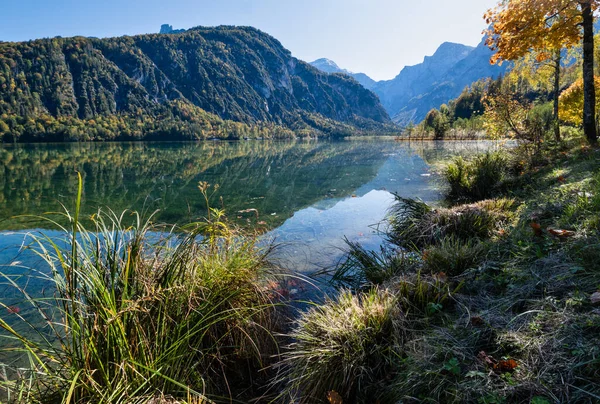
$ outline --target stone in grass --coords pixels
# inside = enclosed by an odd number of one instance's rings
[[[593,294],[592,293],[591,299],[591,303],[595,305],[600,305],[600,291]]]

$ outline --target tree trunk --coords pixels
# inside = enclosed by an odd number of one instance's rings
[[[590,0],[580,2],[583,20],[583,71],[584,93],[583,128],[588,141],[592,144],[597,144],[597,136],[595,115],[596,106],[594,74],[594,18]]]
[[[554,66],[555,70],[554,79],[554,123],[554,127],[555,141],[560,142],[561,138],[559,116],[559,103],[560,81],[561,53],[561,51],[557,50],[555,55]]]

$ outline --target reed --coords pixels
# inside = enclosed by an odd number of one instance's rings
[[[209,402],[237,396],[230,380],[244,380],[250,369],[257,375],[278,349],[273,333],[276,325],[274,305],[265,286],[274,275],[269,259],[270,247],[259,245],[257,236],[241,234],[227,223],[223,212],[209,207],[207,218],[183,228],[158,228],[136,213],[126,212],[119,215],[109,211],[100,211],[91,218],[92,229],[85,228],[80,220],[82,186],[81,179],[74,214],[64,213],[71,226],[61,228],[67,237],[60,241],[45,235],[32,236],[31,248],[47,263],[51,271],[37,270],[35,275],[50,282],[55,291],[51,299],[32,296],[10,276],[4,274],[5,281],[23,294],[26,302],[42,320],[35,321],[15,313],[22,324],[17,327],[11,322],[0,318],[0,326],[6,331],[4,349],[25,354],[30,364],[3,384],[9,401],[34,403],[76,403]],[[200,184],[202,195],[208,200],[208,184]],[[157,397],[172,397],[172,401],[165,401]]]

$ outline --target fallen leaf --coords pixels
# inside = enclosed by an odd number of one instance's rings
[[[472,316],[470,320],[472,325],[477,326],[481,326],[485,324],[485,322],[482,317],[478,316]]]
[[[554,229],[548,229],[548,232],[552,235],[561,238],[567,238],[575,236],[575,232],[566,230]]]
[[[514,371],[518,366],[518,363],[513,359],[510,359],[506,360],[502,360],[497,363],[493,366],[494,370],[499,372],[501,373],[505,373]]]
[[[591,303],[595,305],[598,304],[600,304],[600,291],[597,292],[593,294],[592,293],[591,299]]]
[[[329,403],[332,404],[343,404],[343,400],[340,394],[334,391],[331,391],[327,393],[327,398]]]
[[[566,181],[565,177],[561,175],[562,176],[560,176],[557,178],[558,182],[563,183],[567,182]]]
[[[543,235],[543,231],[540,224],[536,222],[532,222],[531,224],[530,222],[530,227],[533,229],[535,236],[541,237]]]

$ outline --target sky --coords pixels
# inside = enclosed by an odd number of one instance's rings
[[[176,28],[188,28],[196,26],[235,25],[251,25],[276,37],[295,57],[309,62],[319,58],[332,59],[341,67],[354,72],[363,72],[377,80],[391,79],[397,75],[404,66],[417,64],[423,61],[424,56],[433,54],[442,42],[455,42],[475,46],[482,40],[482,30],[486,28],[482,16],[485,11],[496,4],[497,0],[235,0],[0,0],[0,41],[17,41],[58,36],[66,37],[75,35],[105,37],[158,32],[161,25],[167,23]]]

